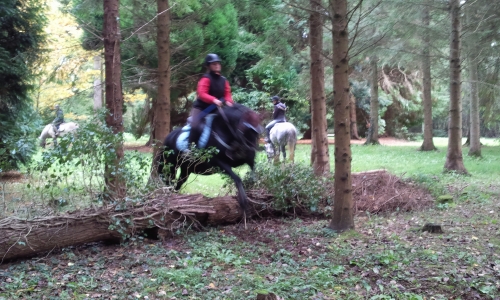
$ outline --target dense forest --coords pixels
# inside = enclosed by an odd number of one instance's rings
[[[114,239],[129,243],[152,228],[163,243],[192,228],[199,230],[237,222],[255,222],[252,228],[262,228],[257,218],[297,217],[327,219],[326,230],[287,234],[321,235],[317,248],[335,235],[356,229],[371,237],[371,214],[398,214],[396,223],[406,224],[404,213],[413,213],[421,223],[428,208],[434,218],[453,221],[454,214],[474,216],[461,210],[470,203],[472,213],[497,215],[499,192],[498,143],[500,136],[500,2],[492,0],[150,0],[3,0],[0,4],[0,188],[3,211],[0,215],[0,262],[33,256],[53,250]],[[165,137],[195,129],[194,112],[200,102],[200,83],[210,76],[212,62],[220,63],[226,91],[235,103],[214,95],[215,83],[207,88],[216,110],[217,98],[225,100],[217,111],[219,118],[207,119],[207,143],[214,142],[214,150],[195,141],[192,149],[174,149]],[[422,299],[426,296],[461,297],[460,290],[468,289],[465,298],[498,297],[498,257],[490,253],[491,265],[483,282],[473,273],[476,284],[455,279],[450,289],[433,286],[429,294],[421,277],[415,295],[409,285],[392,290],[388,299]],[[391,265],[379,257],[361,283],[348,282],[347,276],[364,266],[353,258],[346,264],[332,255],[323,262],[340,267],[315,265],[362,297],[384,295],[380,269]],[[338,299],[347,295],[315,273],[316,287],[264,287],[292,299]],[[276,98],[286,107],[286,119],[298,132],[288,149],[274,146],[264,128],[276,117]],[[237,268],[248,268],[248,263],[235,256],[222,269],[204,268],[225,277]],[[187,296],[196,284],[183,282],[159,296]],[[0,299],[24,288],[21,283],[11,290],[11,281],[0,281]],[[76,134],[54,127],[56,115],[64,114],[64,124],[74,124]],[[267,246],[269,250],[295,253],[276,240]],[[496,223],[486,221],[483,236],[498,234]],[[296,242],[299,255],[306,255],[316,248]],[[485,240],[485,249],[499,249],[498,240]],[[202,179],[189,177],[189,173],[205,174],[223,173]],[[442,263],[451,267],[455,254],[450,252]],[[180,278],[186,274],[166,275],[156,268],[158,277]],[[231,107],[243,112],[232,124]],[[290,254],[281,254],[280,266],[298,264],[282,260]],[[292,161],[279,163],[280,150]],[[408,264],[402,257],[391,258],[395,264]],[[53,141],[47,149],[41,149],[49,135]],[[216,126],[227,126],[227,139]],[[242,237],[238,227],[227,230]],[[73,232],[60,233],[61,228],[72,228]],[[384,238],[379,236],[375,244],[382,246]],[[213,282],[204,282],[213,293]],[[212,254],[198,254],[200,261]],[[194,262],[185,261],[178,271]],[[412,234],[405,226],[405,239]],[[261,242],[252,233],[252,242]],[[195,248],[199,241],[189,240]]]

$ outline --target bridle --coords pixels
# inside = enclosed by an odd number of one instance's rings
[[[242,146],[244,151],[250,150],[255,147],[249,143],[249,141],[244,137],[244,133],[241,128],[243,126],[253,130],[258,133],[258,130],[252,125],[246,122],[241,118],[237,127],[240,134],[237,134],[231,125],[225,113],[221,107],[218,107],[219,112],[225,122],[231,133],[237,142]],[[215,135],[216,139],[226,148],[231,148],[227,143],[223,142],[221,138],[216,134]],[[244,113],[248,112],[241,109],[241,108],[235,108]]]

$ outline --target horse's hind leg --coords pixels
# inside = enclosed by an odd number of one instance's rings
[[[279,147],[281,147],[281,151],[283,152],[283,159],[285,163],[286,160],[286,146],[287,145],[283,144]]]
[[[291,141],[289,141],[288,146],[290,153],[290,160],[293,164],[294,160],[294,155],[296,144],[295,142]]]

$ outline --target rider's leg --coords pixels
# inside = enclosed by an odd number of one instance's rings
[[[270,134],[271,129],[272,129],[277,122],[278,121],[274,120],[272,121],[267,125],[265,129],[266,129],[266,142],[271,143]]]
[[[197,143],[201,135],[202,130],[201,128],[202,120],[199,116],[202,111],[194,107],[191,111],[191,129],[189,139],[189,144],[194,143],[192,142]]]
[[[54,123],[54,127],[55,135],[57,136],[59,133],[59,128],[61,124],[60,123],[56,123],[55,125]]]

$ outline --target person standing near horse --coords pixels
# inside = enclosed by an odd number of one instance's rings
[[[191,130],[189,139],[189,143],[197,143],[201,135],[202,131],[203,118],[217,107],[221,107],[224,103],[229,106],[232,106],[234,102],[232,96],[230,86],[228,81],[225,77],[221,75],[221,60],[217,54],[209,53],[205,59],[205,66],[207,71],[198,82],[197,89],[197,98],[194,103],[191,112]]]
[[[273,103],[274,107],[273,116],[273,120],[265,127],[266,129],[266,142],[272,144],[270,137],[270,132],[274,125],[281,122],[286,122],[285,111],[286,113],[286,106],[283,102],[282,104],[280,97],[276,95],[271,98],[271,100]]]
[[[59,133],[59,127],[63,122],[64,124],[64,115],[62,110],[59,105],[60,104],[56,104],[55,107],[56,118],[54,119],[52,123],[55,129],[55,135],[57,136]]]

